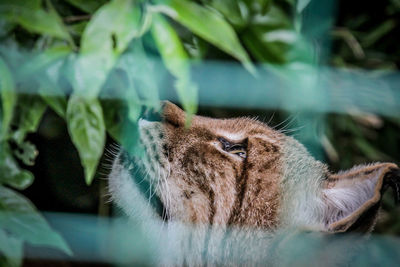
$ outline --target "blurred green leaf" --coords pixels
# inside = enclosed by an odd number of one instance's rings
[[[35,159],[36,158],[38,154],[38,150],[37,150],[35,145],[28,141],[25,141],[18,145],[18,149],[14,150],[14,155],[19,159],[26,165],[30,166],[34,165]]]
[[[188,56],[178,36],[175,31],[165,20],[162,16],[155,14],[153,18],[153,24],[151,29],[152,35],[155,40],[164,62],[167,68],[177,79],[175,86],[176,90],[184,108],[188,113],[189,117],[197,111],[197,102],[198,98],[197,91],[197,86],[190,81],[190,68],[188,60]]]
[[[43,51],[39,51],[36,56],[31,59],[21,66],[18,72],[21,78],[27,78],[40,72],[44,70],[48,70],[51,66],[51,65],[56,63],[57,61],[65,59],[71,52],[71,48],[65,45],[55,45]]]
[[[72,256],[72,252],[61,236],[50,227],[42,216],[38,212],[31,202],[23,196],[12,190],[2,186],[0,186],[0,228],[8,232],[13,236],[34,245],[55,247]]]
[[[184,46],[186,50],[192,59],[197,60],[199,60],[203,59],[206,55],[209,49],[209,43],[198,37],[193,35],[191,39],[192,40],[187,40],[184,42]]]
[[[66,28],[61,19],[53,8],[49,7],[47,12],[36,5],[38,1],[2,1],[0,4],[0,16],[9,21],[20,24],[21,26],[30,31],[41,34],[63,39],[71,42],[71,38]],[[28,5],[25,3],[35,3],[35,5]]]
[[[312,0],[297,0],[296,10],[299,14],[300,13],[308,6],[311,1]]]
[[[67,104],[65,92],[61,88],[62,85],[60,81],[67,78],[70,74],[65,71],[69,62],[69,58],[73,55],[70,48],[62,45],[55,45],[43,51],[23,66],[22,74],[22,78],[32,79],[39,83],[37,91],[42,98],[57,114],[63,118],[65,118],[66,108]]]
[[[47,106],[45,102],[37,95],[19,95],[16,107],[16,115],[13,123],[18,129],[14,132],[12,136],[15,141],[19,144],[25,139],[26,134],[33,132],[36,132],[45,110]]]
[[[67,103],[66,97],[64,93],[57,83],[55,83],[46,77],[42,77],[38,91],[41,96],[44,100],[60,117],[65,118],[66,113]]]
[[[0,254],[5,257],[5,262],[2,262],[2,260],[0,257],[0,265],[3,266],[16,267],[21,266],[22,262],[23,254],[23,243],[21,239],[12,236],[2,229],[0,227]]]
[[[105,124],[107,131],[111,137],[119,143],[122,143],[122,136],[123,132],[122,129],[124,123],[123,106],[121,103],[122,101],[120,100],[110,99],[106,99],[100,102],[103,110]]]
[[[85,29],[87,26],[88,22],[87,21],[83,21],[81,22],[72,24],[67,26],[69,30],[73,36],[77,36],[80,37],[83,33]]]
[[[139,35],[140,10],[135,6],[131,0],[116,0],[102,6],[94,15],[88,24],[81,38],[81,46],[80,55],[75,65],[74,87],[76,92],[89,98],[97,96],[109,73],[119,56],[126,48],[131,40]]]
[[[249,3],[248,4],[253,6],[253,10],[255,5],[260,12],[262,14],[263,14],[268,11],[268,10],[272,4],[274,4],[275,3],[271,0],[245,0]],[[289,2],[294,0],[287,0]]]
[[[4,143],[0,143],[0,184],[6,184],[20,190],[24,189],[31,185],[34,179],[33,175],[29,171],[21,170],[17,163],[13,157],[12,152],[7,143],[3,142]]]
[[[354,143],[355,141],[355,145],[359,148],[362,153],[366,155],[366,157],[370,159],[371,160],[379,161],[380,160],[391,160],[389,157],[378,150],[371,144],[365,139],[361,137],[357,138],[355,138]]]
[[[275,6],[272,6],[264,15],[258,14],[253,19],[251,24],[248,29],[241,34],[241,37],[245,45],[253,56],[259,61],[271,63],[280,63],[278,64],[286,63],[290,49],[294,45],[298,39],[298,36],[292,28],[290,21],[286,14],[279,8]]]
[[[268,40],[267,36],[264,40],[262,36],[263,30],[259,31],[255,27],[245,32],[242,37],[246,47],[250,50],[252,55],[258,60],[262,62],[275,63],[286,63],[286,53],[288,50],[288,46],[284,43],[279,41],[273,40]],[[293,36],[295,32],[283,32],[282,35],[289,35]]]
[[[0,38],[3,38],[13,30],[16,25],[16,24],[7,20],[3,18],[0,18]]]
[[[105,3],[108,1],[104,0],[65,0],[68,2],[78,8],[88,13],[92,13]]]
[[[374,29],[369,32],[368,33],[365,37],[361,39],[362,44],[364,47],[368,47],[374,44],[396,27],[397,25],[396,21],[392,19],[385,21]]]
[[[1,115],[2,115],[1,122],[0,137],[0,141],[7,139],[7,135],[12,118],[15,105],[16,101],[16,95],[14,91],[14,82],[11,74],[6,64],[0,56],[0,81],[1,105],[2,110]]]
[[[133,41],[127,50],[119,60],[116,66],[117,69],[121,69],[126,73],[128,80],[128,87],[134,87],[138,95],[134,95],[132,101],[137,101],[137,103],[135,104],[144,105],[148,107],[159,109],[159,97],[157,83],[153,74],[155,70],[153,65],[151,61],[147,58],[146,53],[141,42],[139,41]]]
[[[201,6],[193,2],[184,0],[157,0],[158,3],[166,5],[166,8],[161,8],[159,10],[185,26],[193,32],[227,53],[231,55],[243,63],[243,64],[250,72],[254,73],[254,68],[245,50],[242,46],[233,28],[224,19],[224,18],[214,11]]]
[[[105,127],[102,109],[100,103],[95,99],[82,98],[76,95],[72,95],[68,102],[67,111],[67,121],[69,133],[73,142],[79,153],[82,165],[85,171],[85,180],[88,185],[92,182],[98,163],[103,151],[105,143]]]
[[[141,107],[139,97],[133,85],[131,85],[125,89],[125,94],[124,96],[127,102],[128,106],[128,117],[131,121],[135,122],[138,120],[141,113]]]
[[[137,122],[133,122],[129,120],[125,120],[122,125],[121,140],[121,144],[124,148],[130,155],[135,156],[140,158],[145,156],[144,148],[141,146],[139,141],[140,136],[138,124]]]
[[[40,8],[42,4],[42,0],[2,0],[1,3],[5,5],[16,5],[21,6],[25,8],[32,9],[40,9]]]
[[[214,0],[210,2],[211,6],[223,14],[226,19],[236,28],[240,29],[246,26],[251,16],[250,11],[245,1],[229,0]]]

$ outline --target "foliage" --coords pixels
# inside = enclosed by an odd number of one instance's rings
[[[126,147],[136,147],[137,121],[143,112],[153,109],[159,109],[160,91],[158,79],[154,73],[168,73],[164,82],[172,81],[179,99],[187,112],[192,115],[197,111],[198,97],[198,87],[192,77],[192,62],[214,59],[220,59],[239,62],[255,78],[258,74],[252,62],[293,66],[316,64],[311,47],[301,33],[302,18],[307,16],[307,9],[314,3],[309,0],[239,0],[157,0],[153,1],[117,0],[110,1],[100,0],[2,0],[0,4],[0,87],[1,97],[0,108],[0,200],[1,222],[0,235],[14,250],[0,242],[0,252],[10,265],[20,265],[23,243],[54,246],[69,254],[69,249],[57,233],[53,231],[29,201],[9,187],[19,190],[27,188],[34,180],[32,173],[22,167],[33,165],[38,152],[35,146],[27,140],[27,135],[36,131],[46,109],[51,108],[61,119],[66,121],[70,137],[78,152],[84,169],[86,183],[90,185],[95,175],[99,160],[103,152],[107,133]],[[386,37],[396,32],[394,16],[399,12],[398,2],[393,0],[390,4],[390,18],[372,25],[364,18],[368,13],[360,15],[358,23],[348,18],[341,18],[342,27],[333,29],[332,35],[335,39],[332,64],[336,66],[386,69],[398,69],[399,59],[390,59],[384,52],[400,54]],[[374,160],[383,155],[360,129],[360,120],[371,117],[356,114],[349,117],[332,119],[327,126],[327,137],[321,141],[328,156],[337,154],[346,155],[340,149],[341,143],[331,142],[344,131],[350,131],[352,143],[361,151],[362,157]],[[28,215],[34,223],[28,225],[18,224],[12,225],[11,218],[24,218]],[[153,64],[154,56],[162,59],[161,69]],[[34,237],[22,230],[27,226],[31,227]],[[379,64],[371,62],[370,55],[377,55]],[[39,234],[47,237],[42,243],[36,238]],[[282,72],[279,68],[269,66],[273,71]],[[394,121],[395,127],[399,128],[399,121]],[[129,139],[123,134],[129,130]],[[115,104],[114,99],[122,100]]]
[[[399,25],[400,21],[400,5],[398,1],[391,1],[375,3],[368,3],[361,5],[340,1],[339,4],[340,10],[346,9],[345,13],[340,11],[335,26],[331,31],[333,42],[333,49],[330,61],[331,65],[352,70],[368,69],[372,75],[381,80],[394,80],[399,76],[400,60],[400,47],[395,44],[394,40],[400,33]],[[399,145],[400,140],[398,133],[400,129],[400,121],[398,115],[394,114],[388,118],[383,117],[378,114],[365,113],[355,110],[343,115],[333,114],[328,116],[326,133],[335,150],[331,158],[327,152],[329,158],[336,169],[342,169],[358,163],[377,161],[389,161],[399,163],[400,156]],[[400,235],[399,207],[395,206],[391,197],[388,193],[383,200],[383,209],[381,213],[381,219],[376,228],[376,232]],[[398,92],[399,82],[393,84]],[[384,88],[371,88],[378,92]]]
[[[289,43],[278,39],[272,41],[260,39],[261,33],[273,33],[280,30],[293,31],[291,22],[285,12],[290,5],[284,2],[274,3],[270,1],[187,1],[169,0],[145,1],[119,0],[109,1],[49,0],[7,1],[0,2],[1,45],[0,51],[1,103],[1,153],[0,170],[1,192],[0,205],[2,213],[1,234],[15,249],[0,248],[5,260],[11,265],[19,265],[21,258],[23,241],[35,245],[50,245],[69,253],[69,249],[57,233],[52,230],[28,200],[6,186],[21,190],[33,183],[33,175],[19,165],[33,165],[38,152],[35,146],[26,139],[27,134],[35,132],[47,107],[53,109],[67,124],[70,136],[80,156],[87,185],[91,184],[104,148],[106,132],[123,144],[126,140],[122,134],[123,127],[129,127],[130,139],[135,135],[137,120],[143,110],[159,108],[159,95],[158,86],[151,74],[155,70],[148,59],[153,51],[144,47],[150,45],[162,58],[166,69],[173,77],[177,94],[187,112],[192,115],[197,109],[197,86],[191,79],[190,58],[198,60],[213,56],[215,50],[241,62],[246,69],[255,75],[255,70],[251,62],[251,58],[269,62],[285,62]],[[121,108],[111,107],[106,99],[108,94],[124,100]],[[12,220],[26,219],[27,215],[32,223],[12,224]],[[45,237],[40,243],[38,239],[39,234]],[[30,233],[24,230],[27,226],[31,229]],[[302,2],[300,9],[308,3]]]

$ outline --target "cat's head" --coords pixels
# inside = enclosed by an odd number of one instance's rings
[[[312,157],[300,143],[263,123],[249,118],[215,119],[198,116],[194,116],[189,127],[185,127],[186,117],[184,112],[172,103],[166,102],[163,108],[163,120],[159,122],[140,121],[140,140],[145,149],[145,156],[139,159],[122,152],[117,160],[110,176],[110,190],[117,203],[129,214],[133,216],[130,204],[134,206],[131,189],[142,183],[148,184],[146,191],[152,190],[159,199],[164,207],[164,218],[191,223],[204,223],[224,226],[231,225],[258,227],[271,230],[282,227],[304,227],[316,230],[333,232],[351,230],[367,231],[373,226],[381,197],[381,193],[385,186],[391,184],[397,188],[394,176],[400,176],[396,165],[387,163],[358,166],[348,171],[335,174],[330,173],[325,165]],[[141,177],[139,181],[134,179],[137,174]]]

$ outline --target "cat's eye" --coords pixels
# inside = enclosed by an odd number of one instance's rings
[[[221,137],[217,139],[220,141],[220,142],[222,146],[222,149],[229,153],[234,154],[242,158],[246,158],[247,156],[247,147],[246,143],[234,143],[229,141],[224,138]]]

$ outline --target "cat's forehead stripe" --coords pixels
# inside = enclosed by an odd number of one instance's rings
[[[242,133],[234,133],[226,131],[221,130],[217,131],[217,133],[218,135],[226,138],[232,141],[238,141],[238,142],[243,140],[243,139],[247,137]]]

